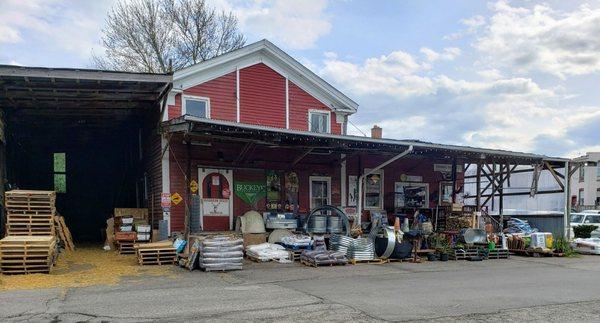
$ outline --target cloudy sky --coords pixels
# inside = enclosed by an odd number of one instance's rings
[[[373,123],[383,126],[385,138],[411,139],[540,153],[556,156],[574,156],[590,151],[600,151],[600,1],[453,1],[263,0],[248,1],[226,0],[207,1],[216,6],[236,13],[249,42],[268,38],[359,103],[359,112],[351,118],[353,125],[349,129],[353,134],[368,133]],[[106,13],[115,1],[37,0],[1,0],[0,5],[0,64],[17,64],[33,66],[90,67],[91,52],[103,53],[99,41]]]

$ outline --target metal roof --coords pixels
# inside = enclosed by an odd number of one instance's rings
[[[163,122],[163,129],[169,132],[186,132],[191,134],[221,137],[232,140],[261,140],[268,143],[274,141],[280,144],[300,144],[304,146],[313,146],[342,150],[367,150],[385,152],[391,152],[403,150],[412,145],[415,150],[415,154],[441,154],[437,157],[455,157],[474,162],[479,160],[488,162],[494,160],[498,162],[509,161],[525,165],[545,161],[562,166],[568,159],[547,156],[538,154],[455,145],[451,145],[427,142],[416,140],[380,139],[348,135],[341,135],[318,133],[256,125],[243,124],[234,122],[202,118],[187,115],[182,117]]]

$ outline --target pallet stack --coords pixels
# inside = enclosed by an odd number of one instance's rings
[[[60,239],[63,243],[64,244],[64,248],[69,251],[74,251],[75,247],[73,241],[72,236],[64,220],[64,217],[58,215],[54,217],[55,227],[56,232],[57,232]]]
[[[150,243],[136,244],[135,246],[136,252],[138,259],[140,265],[171,265],[176,262],[177,254],[176,250],[173,246],[172,242],[168,241],[163,242]]]
[[[4,274],[19,274],[42,273],[49,273],[56,257],[56,238],[53,236],[9,236],[0,240],[0,271]]]
[[[56,193],[53,191],[12,190],[5,193],[5,206],[7,214],[6,233],[9,237],[18,235],[27,236],[55,236],[54,218],[56,215],[55,200],[56,202]]]

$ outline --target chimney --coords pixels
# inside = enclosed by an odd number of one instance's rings
[[[382,128],[376,125],[375,124],[371,130],[371,136],[372,138],[381,139],[382,137]]]

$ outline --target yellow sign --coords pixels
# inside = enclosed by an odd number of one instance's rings
[[[171,200],[174,205],[177,205],[183,201],[183,199],[179,193],[175,193],[171,195]]]
[[[198,183],[194,180],[193,179],[190,183],[190,190],[194,195],[197,192],[199,187],[198,188]]]

